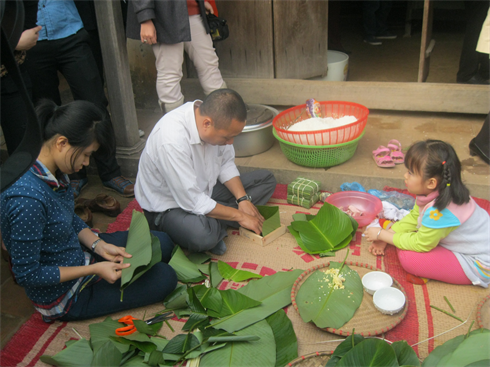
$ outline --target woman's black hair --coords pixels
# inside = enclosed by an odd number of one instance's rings
[[[106,154],[111,154],[115,147],[115,139],[110,120],[107,118],[106,113],[91,102],[78,100],[59,107],[52,101],[47,99],[43,99],[36,105],[36,111],[41,127],[44,142],[48,141],[57,135],[63,136],[67,138],[68,142],[74,149],[74,153],[71,158],[72,169],[76,160],[84,150],[94,142],[100,143],[100,150]]]
[[[438,184],[436,188],[439,192],[434,205],[439,210],[443,210],[452,202],[459,206],[470,201],[469,189],[463,183],[461,177],[461,164],[457,155],[453,147],[448,143],[438,140],[430,140],[417,142],[411,146],[406,154],[405,161],[405,165],[408,170],[420,174],[425,181],[431,178],[436,178]]]

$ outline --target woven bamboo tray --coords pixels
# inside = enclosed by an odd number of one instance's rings
[[[373,302],[373,296],[364,291],[362,303],[355,313],[351,320],[350,320],[340,328],[336,329],[332,328],[320,328],[320,329],[339,335],[347,336],[351,334],[353,329],[355,329],[355,334],[359,334],[363,336],[372,336],[384,333],[392,329],[402,321],[407,313],[409,300],[403,287],[393,278],[393,287],[400,289],[405,296],[406,301],[403,309],[395,315],[387,315],[383,314],[376,309]],[[291,293],[292,304],[295,309],[299,313],[296,301],[296,296],[301,286],[309,275],[316,270],[329,267],[330,262],[317,265],[307,270],[300,275],[293,285]],[[345,262],[349,267],[357,272],[361,278],[367,273],[371,271],[382,271],[370,265],[356,262]]]
[[[490,329],[490,295],[488,295],[482,299],[479,303],[477,307],[476,314],[476,318],[477,324],[479,328],[485,328]]]
[[[328,352],[316,352],[304,355],[299,357],[288,363],[285,367],[322,367],[326,364],[330,357],[333,353],[333,350]]]

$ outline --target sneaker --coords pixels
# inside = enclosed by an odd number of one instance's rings
[[[71,180],[70,183],[73,193],[74,198],[77,198],[88,183],[88,178],[83,178],[79,180]]]
[[[457,83],[467,84],[480,85],[486,85],[490,84],[490,82],[488,79],[484,79],[483,77],[478,74],[474,74],[470,79],[464,81],[459,79],[458,78]]]
[[[118,193],[122,196],[125,197],[134,197],[134,184],[123,176],[119,176],[107,181],[103,182],[103,185],[109,189]]]
[[[389,32],[390,31],[386,31],[376,36],[377,39],[396,39],[397,37],[397,35]]]
[[[382,45],[382,42],[377,39],[377,38],[373,36],[369,36],[364,39],[364,42],[369,44],[372,45]]]
[[[225,242],[222,240],[218,242],[218,243],[215,247],[208,251],[216,255],[222,255],[226,252],[227,248]]]

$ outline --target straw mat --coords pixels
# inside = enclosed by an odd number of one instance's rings
[[[407,273],[401,268],[393,246],[387,247],[385,256],[373,256],[367,251],[368,245],[358,230],[355,237],[348,247],[350,252],[346,261],[361,264],[366,271],[365,265],[385,271],[391,275],[406,292],[408,306],[406,315],[400,323],[381,335],[391,341],[406,340],[414,349],[421,359],[425,358],[435,347],[456,336],[467,332],[472,320],[476,320],[477,304],[489,294],[489,290],[474,286],[451,285],[432,280],[423,285],[415,285],[406,281]],[[325,258],[304,253],[295,241],[292,235],[288,232],[265,247],[260,246],[239,235],[239,230],[228,229],[228,237],[224,239],[229,250],[222,256],[213,256],[236,268],[250,271],[263,275],[271,275],[278,271],[293,269],[307,269],[333,261],[342,261],[346,254],[347,249],[338,251],[335,257]],[[71,338],[78,338],[73,329],[87,339],[90,335],[88,327],[90,323],[101,321],[105,318],[70,323],[56,322],[46,325],[36,313],[23,325],[1,352],[0,361],[1,366],[46,366],[37,360],[43,354],[53,355],[63,349],[65,342]],[[298,339],[298,356],[307,356],[313,354],[333,351],[344,337],[320,329],[311,323],[304,323],[296,310],[290,305],[285,309],[291,320]],[[292,220],[292,215],[298,212],[316,214],[320,207],[321,203],[307,209],[286,203],[287,185],[277,185],[276,190],[268,205],[278,205],[282,224],[289,225]],[[108,232],[129,229],[132,211],[141,209],[136,201],[132,201],[127,207],[108,228]],[[112,319],[129,314],[139,318],[148,317],[163,309],[162,304],[155,305],[111,315]],[[444,299],[445,295],[456,310],[456,315],[467,322],[460,327],[427,341],[427,339],[461,325],[459,321],[431,308],[430,304],[451,312]],[[226,281],[220,285],[220,289],[236,289],[246,284]],[[181,329],[185,320],[170,320],[177,334]],[[165,325],[160,332],[171,339],[175,335]],[[476,201],[488,211],[490,207],[490,202],[483,200]],[[366,299],[372,296],[364,293]]]

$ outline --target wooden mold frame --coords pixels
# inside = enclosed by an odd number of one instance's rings
[[[249,239],[253,242],[258,244],[263,247],[268,245],[281,236],[286,233],[287,226],[281,223],[281,226],[275,230],[264,237],[256,234],[255,232],[246,229],[242,227],[239,228],[240,235]]]

